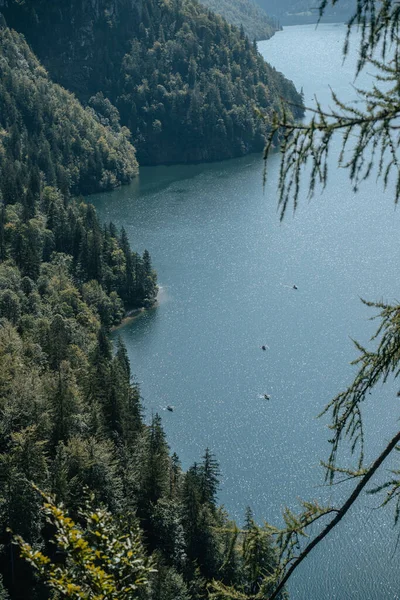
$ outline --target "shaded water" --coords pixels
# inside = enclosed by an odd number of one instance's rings
[[[384,194],[372,179],[355,196],[343,171],[337,170],[332,156],[332,171],[326,191],[308,202],[304,193],[297,213],[280,224],[276,208],[276,184],[279,156],[272,157],[269,165],[270,179],[263,193],[261,156],[256,155],[215,164],[143,168],[139,179],[132,185],[94,199],[101,218],[124,226],[135,250],[149,249],[162,287],[160,305],[118,331],[124,338],[136,379],[140,382],[147,416],[160,409],[171,449],[179,454],[185,468],[202,456],[207,445],[217,454],[223,475],[219,497],[232,515],[241,520],[246,505],[251,505],[258,519],[279,523],[282,505],[295,506],[297,497],[339,500],[345,488],[324,489],[319,460],[327,458],[329,433],[326,419],[315,419],[328,400],[351,381],[353,371],[348,362],[356,356],[350,337],[366,342],[374,327],[368,320],[372,313],[358,299],[398,300],[399,220],[390,190]],[[368,496],[298,569],[289,586],[292,600],[353,599],[387,600],[400,597],[400,575],[390,512],[375,511],[378,499]],[[344,25],[288,27],[258,46],[267,60],[304,89],[306,103],[311,105],[315,92],[325,105],[329,105],[329,84],[345,98],[354,98],[352,83],[356,56],[354,51],[342,67],[340,54],[344,33]],[[391,383],[370,396],[371,407],[365,406],[370,459],[381,450],[396,430],[397,406],[396,389]],[[161,411],[168,403],[176,407],[173,413]],[[266,392],[272,396],[269,403],[259,397]],[[260,345],[268,343],[269,349],[263,353]]]

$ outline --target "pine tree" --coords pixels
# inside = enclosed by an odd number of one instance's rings
[[[169,495],[171,499],[176,498],[180,495],[180,491],[181,489],[183,476],[182,472],[181,463],[176,453],[173,453],[171,457],[169,484]]]
[[[67,442],[69,438],[79,431],[78,424],[81,410],[79,393],[74,374],[69,363],[66,360],[58,365],[58,372],[51,384],[51,390],[50,394],[51,400],[52,426],[53,426],[52,443],[54,448],[58,447],[59,442]]]
[[[90,413],[89,424],[92,435],[99,435],[103,433],[105,424],[105,407],[107,407],[110,398],[111,384],[111,346],[105,330],[102,326],[97,333],[97,342],[89,358],[88,371],[85,380],[85,400],[88,404]]]
[[[5,230],[6,220],[6,211],[5,204],[1,202],[0,209],[0,262],[5,260],[7,256],[6,243],[6,234]]]
[[[264,586],[264,591],[266,591],[265,586],[265,581],[276,567],[277,561],[277,557],[272,544],[272,539],[266,530],[260,529],[251,519],[243,536],[243,555],[245,579],[245,592],[251,596],[256,596]]]
[[[149,430],[147,463],[144,487],[146,497],[148,502],[155,504],[161,497],[165,495],[168,489],[168,468],[169,464],[168,453],[168,446],[166,440],[164,431],[162,427],[160,416],[156,413],[152,419]]]
[[[121,232],[120,245],[125,257],[125,281],[121,293],[126,306],[131,307],[135,306],[136,298],[136,282],[135,277],[136,267],[132,251],[131,251],[127,235],[125,229],[122,227]]]
[[[2,500],[2,504],[0,512],[0,536],[3,546],[3,552],[6,560],[3,572],[9,589],[17,597],[28,597],[30,588],[32,584],[29,571],[24,563],[18,560],[18,553],[6,529],[11,528],[14,533],[21,535],[32,544],[39,543],[42,524],[40,509],[40,504],[31,483],[34,479],[44,486],[48,474],[44,443],[38,439],[38,431],[36,427],[32,426],[12,435],[10,447],[6,453],[0,455],[0,493]]]
[[[209,449],[206,448],[202,463],[199,468],[200,486],[200,499],[202,503],[207,503],[212,506],[215,507],[220,474],[219,464],[215,458],[215,455],[211,453]]]
[[[35,216],[36,210],[36,205],[40,202],[41,184],[40,172],[37,166],[32,168],[29,180],[27,189],[23,198],[23,212],[22,216],[24,221],[27,221]]]
[[[70,334],[67,321],[60,315],[56,313],[50,324],[48,345],[49,343],[49,362],[53,369],[59,369],[62,361],[66,358],[66,354],[68,345],[69,344]]]

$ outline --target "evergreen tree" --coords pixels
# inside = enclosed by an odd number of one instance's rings
[[[67,347],[69,343],[70,335],[67,322],[61,315],[56,314],[50,324],[49,331],[49,362],[53,369],[60,369],[61,361],[66,358]]]
[[[34,479],[43,485],[47,478],[47,462],[44,449],[44,444],[37,439],[37,429],[32,426],[12,435],[11,442],[7,452],[0,455],[0,495],[2,499],[2,504],[0,512],[0,539],[3,546],[3,555],[1,563],[6,567],[2,569],[7,576],[5,580],[14,597],[23,597],[26,586],[32,585],[32,581],[29,571],[23,563],[18,560],[18,554],[7,530],[9,528],[22,535],[32,544],[39,543],[42,524],[40,512],[40,504],[30,482]]]
[[[109,419],[110,413],[110,402],[112,402],[111,389],[111,361],[112,355],[110,342],[103,327],[100,327],[97,336],[97,342],[90,358],[87,386],[87,398],[91,407],[91,427],[93,434],[97,434],[101,432],[104,426],[108,426],[106,415]],[[105,409],[105,414],[102,413]]]
[[[219,465],[215,458],[215,457],[207,447],[203,458],[203,462],[199,468],[200,484],[200,498],[202,503],[207,503],[215,508],[217,490],[219,486],[219,478],[220,474]]]
[[[262,588],[264,592],[268,591],[264,581],[270,576],[277,564],[277,557],[273,547],[271,537],[266,530],[258,527],[252,519],[246,522],[247,526],[243,538],[243,551],[244,571],[245,581],[244,585],[245,591],[249,596],[254,596],[258,594]],[[247,519],[251,516],[247,513]],[[269,592],[272,591],[269,585]]]
[[[3,202],[0,206],[0,261],[4,261],[7,255],[6,250],[6,233],[5,229],[6,221],[6,208]]]
[[[153,417],[149,428],[148,441],[148,453],[145,470],[145,478],[143,487],[145,496],[145,502],[155,504],[159,499],[165,495],[168,489],[168,468],[169,464],[168,455],[168,446],[166,440],[164,431],[162,427],[160,416],[156,413]]]
[[[120,243],[125,259],[125,279],[122,290],[122,297],[127,306],[134,306],[135,299],[136,297],[135,262],[133,254],[130,248],[128,238],[125,230],[122,226],[121,233]]]
[[[64,361],[58,365],[58,372],[51,384],[51,390],[50,394],[51,400],[51,409],[53,430],[52,439],[54,447],[58,447],[59,442],[67,442],[69,438],[79,431],[80,403],[79,393],[73,372],[68,362]]]
[[[216,533],[214,529],[221,524],[216,518],[214,507],[206,499],[203,503],[202,499],[204,492],[204,476],[201,468],[195,463],[186,473],[182,490],[183,520],[186,536],[186,541],[187,555],[193,565],[198,565],[202,574],[208,579],[218,576],[218,572],[222,564],[222,555],[218,546],[218,541]]]

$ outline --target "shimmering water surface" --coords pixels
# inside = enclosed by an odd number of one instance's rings
[[[125,227],[135,250],[149,249],[162,286],[159,306],[118,331],[126,343],[136,380],[140,382],[147,417],[160,410],[171,449],[178,453],[185,468],[201,458],[207,445],[217,454],[223,475],[219,499],[241,521],[246,505],[251,505],[259,521],[280,522],[281,509],[286,503],[294,509],[298,497],[338,500],[347,492],[344,488],[325,489],[319,462],[329,454],[327,419],[315,419],[328,400],[350,382],[353,370],[348,363],[356,356],[350,337],[365,343],[372,331],[371,311],[361,304],[360,297],[375,300],[399,300],[398,267],[400,262],[399,211],[395,211],[390,188],[385,194],[372,178],[356,195],[349,186],[346,173],[336,168],[333,151],[330,178],[326,191],[309,201],[304,192],[298,211],[280,224],[276,208],[277,155],[270,160],[268,185],[263,193],[261,156],[255,155],[216,164],[143,168],[139,179],[131,186],[94,198],[101,218]],[[391,512],[375,511],[379,499],[368,495],[309,557],[294,576],[289,587],[292,600],[384,600],[400,598],[400,572]],[[354,99],[353,76],[356,58],[356,44],[343,66],[340,53],[344,37],[344,25],[290,26],[258,46],[267,60],[304,90],[306,103],[312,105],[314,93],[328,107],[330,84],[344,99]],[[397,388],[390,384],[370,395],[366,415],[369,458],[380,452],[397,428]],[[175,405],[174,413],[161,411],[167,404]],[[271,396],[269,403],[259,397],[266,392]]]

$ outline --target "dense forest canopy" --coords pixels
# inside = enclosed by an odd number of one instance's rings
[[[134,149],[129,141],[130,134],[126,128],[121,128],[117,113],[111,127],[103,125],[92,108],[84,109],[73,95],[51,81],[46,71],[31,51],[21,35],[0,24],[0,54],[1,68],[0,91],[0,166],[1,186],[5,200],[17,189],[22,190],[27,184],[30,171],[34,167],[41,171],[48,184],[57,186],[65,192],[85,194],[113,188],[123,183],[128,183],[137,174],[138,168]]]
[[[201,4],[208,7],[215,13],[224,17],[228,23],[232,24],[238,27],[243,26],[244,31],[250,40],[265,40],[270,38],[279,27],[277,21],[267,15],[266,12],[257,5],[254,0],[201,0]]]
[[[281,110],[282,98],[293,102],[293,116],[302,115],[301,98],[290,81],[267,64],[243,32],[193,0],[94,0],[55,0],[50,4],[44,0],[32,0],[21,3],[14,0],[2,0],[2,9],[9,25],[21,31],[55,80],[76,94],[85,103],[100,92],[116,106],[121,116],[121,123],[130,129],[140,164],[151,164],[211,160],[238,156],[262,149],[265,143],[265,125],[254,112],[257,107],[270,117],[274,110]]]
[[[1,196],[0,257],[3,262],[9,261],[20,270],[22,277],[28,277],[34,282],[40,278],[41,263],[51,261],[54,253],[65,255],[69,273],[74,279],[75,284],[91,286],[93,281],[98,281],[98,310],[104,326],[108,327],[120,321],[125,310],[153,303],[156,293],[155,277],[148,254],[141,257],[130,250],[125,233],[116,232],[113,227],[103,228],[98,221],[93,207],[70,199],[73,193],[83,193],[112,188],[121,183],[127,183],[138,172],[134,150],[127,138],[127,131],[120,128],[115,108],[113,124],[103,124],[92,108],[84,109],[72,95],[50,81],[44,69],[34,56],[21,35],[7,28],[3,23],[0,28],[0,57],[3,76],[0,83],[0,119],[1,129],[0,152],[0,192]],[[20,315],[20,304],[16,301],[16,315]]]

